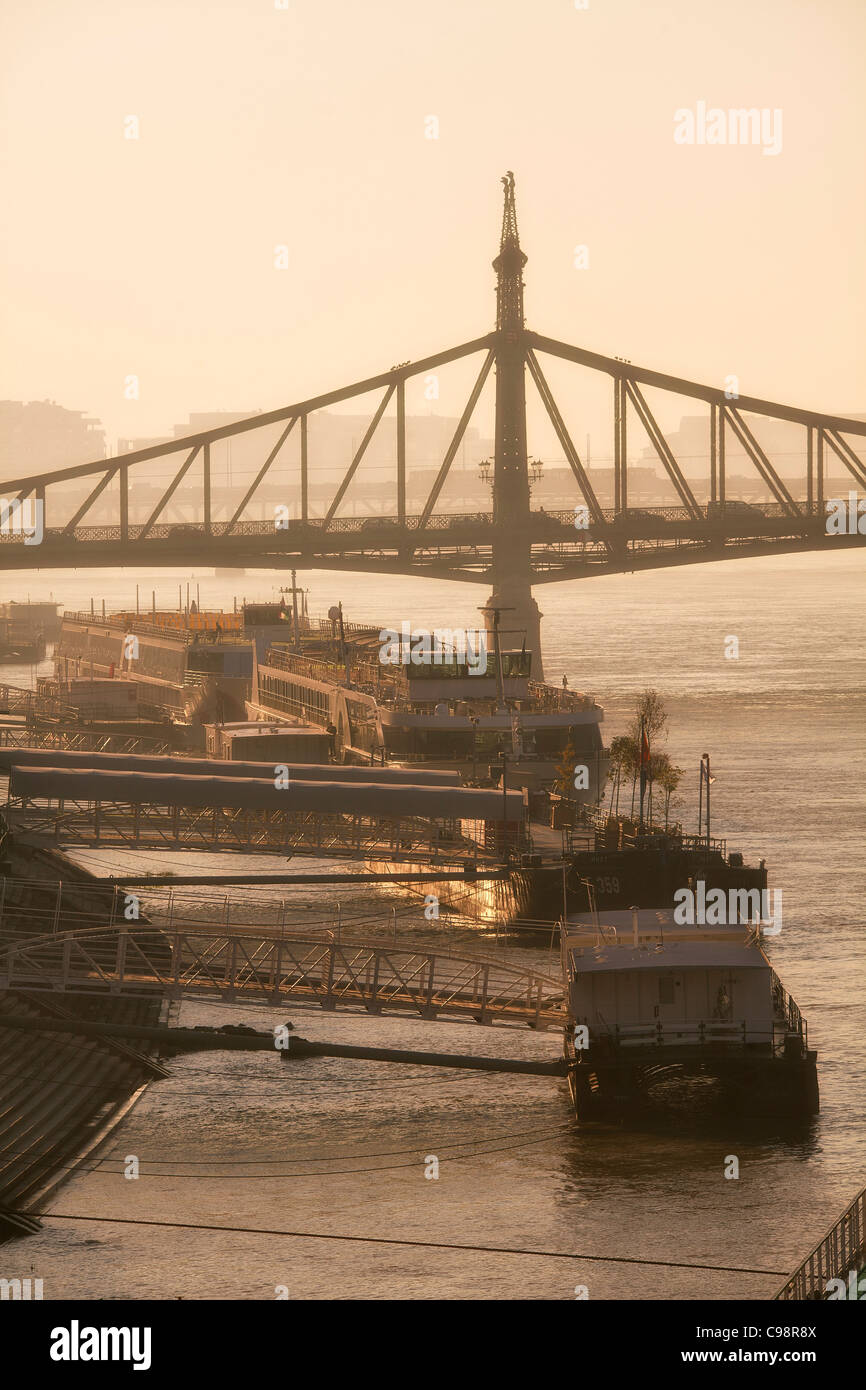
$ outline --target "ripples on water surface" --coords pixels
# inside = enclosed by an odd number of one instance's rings
[[[679,815],[694,823],[699,754],[712,755],[714,830],[751,857],[768,859],[771,886],[784,890],[784,928],[767,953],[808,1018],[811,1045],[818,1047],[822,1113],[802,1134],[690,1129],[683,1121],[653,1130],[575,1129],[564,1082],[536,1078],[458,1074],[338,1058],[281,1064],[268,1055],[206,1054],[173,1060],[171,1079],[152,1085],[116,1136],[108,1152],[154,1159],[164,1176],[129,1181],[103,1172],[78,1175],[54,1200],[59,1211],[615,1255],[778,1270],[770,1277],[550,1259],[89,1224],[49,1226],[26,1247],[49,1298],[272,1298],[278,1284],[296,1298],[571,1298],[578,1283],[601,1299],[768,1297],[864,1184],[863,1102],[866,1095],[863,920],[866,741],[863,558],[844,554],[743,561],[540,588],[547,679],[591,691],[606,708],[606,740],[621,731],[636,692],[651,684],[664,693],[670,714],[669,750],[689,772]],[[306,1037],[375,1045],[548,1058],[558,1052],[556,1036],[405,1020],[376,1020],[295,1010],[289,1014]],[[465,586],[316,573],[308,578],[315,613],[342,597],[347,618],[448,626],[475,623],[474,592]],[[342,908],[387,925],[392,898],[341,888],[319,898],[298,888],[288,913],[307,923]],[[183,1006],[183,1024],[245,1021],[264,1028],[285,1020],[287,1013],[192,1002]],[[442,922],[436,939],[460,946],[479,940],[476,928],[457,918]],[[108,608],[128,603],[134,578],[100,575]],[[432,939],[419,910],[400,905],[401,939]],[[201,578],[202,602],[230,607],[233,581]],[[86,607],[92,580],[75,576],[63,596],[68,607]],[[241,582],[249,598],[271,596],[273,577],[262,574]],[[545,966],[547,954],[508,947],[509,957]],[[233,912],[253,914],[253,895],[235,888]],[[724,1160],[732,1152],[740,1158],[740,1180],[724,1180]],[[440,1157],[440,1180],[424,1180],[427,1154]],[[739,661],[724,660],[725,638],[739,637]],[[172,586],[155,577],[158,602],[169,603]]]

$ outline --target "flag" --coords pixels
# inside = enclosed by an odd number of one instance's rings
[[[713,784],[716,780],[715,775],[710,775],[708,765],[703,759],[700,766],[701,768],[701,782],[707,781],[709,784]]]

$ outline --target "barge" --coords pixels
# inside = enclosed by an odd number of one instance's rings
[[[564,1048],[572,1100],[580,1121],[613,1120],[650,1111],[688,1108],[692,1115],[707,1110],[752,1117],[806,1119],[818,1112],[817,1053],[809,1047],[807,1023],[764,954],[759,926],[679,927],[668,913],[634,913],[631,931],[606,924],[569,924],[561,937],[562,963],[570,1017]]]

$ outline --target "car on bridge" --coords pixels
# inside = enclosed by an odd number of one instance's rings
[[[395,551],[401,556],[407,554],[410,544],[405,534],[405,529],[396,517],[368,517],[363,520],[358,530],[371,538],[359,542],[368,553],[384,555]]]
[[[450,517],[447,521],[447,529],[452,530],[475,530],[481,525],[488,523],[488,517],[482,513],[476,514],[461,514]]]
[[[713,535],[718,539],[725,536],[744,537],[756,537],[785,528],[785,516],[774,517],[757,505],[737,499],[724,502],[710,502],[707,507],[707,521]],[[789,517],[787,524],[792,524]]]
[[[201,537],[205,534],[203,525],[191,524],[173,524],[169,528],[166,539],[172,539],[191,536]]]
[[[662,514],[638,507],[626,507],[614,516],[609,524],[612,528],[622,531],[627,531],[634,535],[649,537],[667,532],[672,527],[672,522]]]
[[[533,511],[530,515],[532,531],[543,536],[553,536],[564,538],[567,533],[572,533],[574,529],[573,521],[564,521],[559,517],[549,514],[542,508],[537,511]]]
[[[736,519],[755,519],[766,520],[766,514],[761,508],[754,504],[738,499],[722,501],[712,501],[707,504],[707,520],[719,520],[729,517]]]

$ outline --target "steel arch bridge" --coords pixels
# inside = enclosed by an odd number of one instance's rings
[[[0,569],[225,566],[368,571],[444,578],[488,584],[522,610],[531,603],[531,585],[605,573],[807,549],[838,549],[865,543],[856,520],[837,532],[827,526],[825,482],[829,462],[842,469],[854,494],[866,490],[866,421],[825,414],[748,396],[731,399],[724,390],[641,367],[537,334],[524,325],[522,272],[526,259],[518,239],[513,175],[505,177],[505,201],[497,276],[497,322],[495,331],[418,361],[402,363],[373,377],[246,419],[88,464],[10,478],[0,484]],[[462,359],[474,359],[477,372],[459,421],[421,509],[408,510],[406,383]],[[613,442],[613,506],[602,506],[547,377],[549,359],[607,377]],[[479,511],[443,512],[442,491],[495,366],[495,452],[491,508]],[[308,445],[310,421],[317,411],[377,392],[379,401],[333,492],[323,498]],[[575,508],[553,512],[531,509],[526,413],[526,381],[534,388],[573,476]],[[646,391],[699,401],[706,413],[707,474],[700,489],[686,475],[663,433]],[[395,500],[391,514],[361,517],[346,514],[347,497],[389,407],[394,411],[393,472],[386,489]],[[214,496],[211,458],[213,446],[251,434],[260,442],[260,466],[236,504]],[[628,437],[635,426],[648,441],[678,502],[670,507],[631,507]],[[799,428],[805,465],[799,485],[785,479],[761,439],[762,427],[779,420]],[[727,499],[729,447],[741,449],[772,501],[751,508]],[[284,486],[288,516],[255,518],[264,483]],[[175,470],[163,490],[152,488],[153,463],[168,459]],[[43,536],[38,545],[24,533],[39,507]]]

